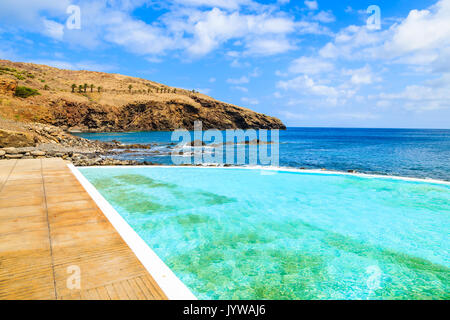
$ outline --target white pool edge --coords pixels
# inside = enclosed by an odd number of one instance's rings
[[[136,256],[163,291],[169,300],[198,300],[195,296],[189,289],[173,272],[145,242],[113,207],[109,203],[100,193],[82,174],[73,164],[68,164],[68,167],[97,205]]]
[[[216,169],[218,168],[223,169],[240,169],[255,170],[270,171],[291,172],[336,175],[342,175],[366,178],[379,178],[397,180],[416,182],[432,183],[435,184],[450,185],[449,181],[425,178],[418,178],[397,176],[376,174],[360,173],[359,172],[351,173],[339,171],[334,171],[318,169],[300,169],[288,167],[253,166],[231,166],[223,167],[225,166],[202,165],[198,166],[190,165],[176,166],[178,165],[142,165],[120,166],[113,166],[87,166],[81,168],[113,168],[117,169],[122,168],[171,168],[193,168]]]

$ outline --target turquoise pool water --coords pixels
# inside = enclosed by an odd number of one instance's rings
[[[199,299],[450,299],[450,258],[449,254],[450,208],[450,186],[446,185],[381,178],[368,178],[342,175],[238,169],[208,168],[117,167],[113,168],[79,168],[84,175]]]

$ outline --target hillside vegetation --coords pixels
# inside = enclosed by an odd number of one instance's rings
[[[194,121],[202,120],[204,129],[253,128],[271,128],[284,129],[285,127],[279,119],[219,101],[200,93],[167,86],[148,80],[116,74],[88,71],[77,71],[57,69],[49,66],[0,60],[0,118],[54,125],[70,131],[129,131],[152,130],[172,130],[180,128],[192,129]]]

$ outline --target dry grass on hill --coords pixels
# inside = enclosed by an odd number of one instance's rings
[[[89,71],[80,71],[64,70],[42,65],[27,63],[13,62],[5,60],[0,60],[0,68],[5,67],[16,71],[0,71],[0,76],[7,78],[18,80],[19,85],[26,86],[38,90],[43,97],[61,98],[84,103],[92,102],[117,106],[121,106],[134,101],[150,101],[163,102],[174,99],[180,99],[186,102],[194,102],[189,96],[194,96],[215,101],[215,99],[200,93],[193,93],[190,91],[168,86],[148,80],[117,74]],[[78,93],[78,86],[88,84],[86,92]],[[75,92],[72,94],[72,84],[76,84]],[[90,84],[95,85],[91,93]],[[101,87],[101,93],[98,92],[98,87]],[[129,88],[130,84],[132,87],[131,92]],[[161,92],[162,89],[169,92]],[[38,97],[33,98],[39,101]]]
[[[27,122],[39,122],[59,126],[80,128],[86,130],[170,130],[182,127],[191,127],[194,121],[199,120],[204,121],[209,128],[283,128],[284,126],[278,119],[254,112],[248,109],[221,102],[203,94],[169,86],[148,80],[128,76],[100,72],[63,70],[43,65],[0,60],[0,80],[11,83],[9,80],[17,81],[18,85],[38,90],[39,94],[26,98],[19,98],[12,93],[0,95],[0,117]],[[78,89],[81,84],[82,90]]]

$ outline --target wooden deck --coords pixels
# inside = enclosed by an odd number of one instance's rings
[[[28,160],[0,160],[0,299],[143,299],[168,299],[156,283],[70,171],[64,161],[59,159],[32,159]],[[73,288],[74,270],[80,269],[80,289]]]

